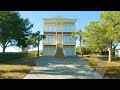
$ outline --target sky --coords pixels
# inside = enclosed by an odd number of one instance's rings
[[[29,18],[30,22],[34,24],[34,26],[31,30],[34,32],[38,31],[38,29],[41,33],[42,35],[43,31],[43,18],[51,18],[57,16],[63,16],[67,18],[70,18],[77,19],[76,26],[77,31],[78,29],[82,29],[84,32],[84,27],[88,25],[90,22],[91,21],[93,20],[96,21],[100,19],[100,15],[101,11],[20,11],[18,12],[22,15],[20,16],[24,18]],[[6,50],[6,52],[14,52],[21,51],[19,48],[14,46],[15,47],[8,47]],[[42,44],[42,40],[40,43],[40,50],[41,50],[43,49]],[[77,41],[76,44],[76,46],[79,46],[79,41]],[[1,53],[2,49],[0,46],[0,51]],[[37,50],[37,48],[33,49],[30,50]]]

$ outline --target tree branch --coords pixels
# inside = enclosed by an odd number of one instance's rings
[[[5,47],[9,47],[6,45],[8,45],[11,39],[10,39],[5,43]]]

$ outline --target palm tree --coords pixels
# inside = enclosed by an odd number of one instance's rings
[[[46,38],[46,36],[45,35],[41,35],[40,32],[40,31],[35,32],[37,33],[33,33],[29,40],[31,46],[32,45],[34,47],[38,47],[38,51],[37,55],[39,58],[39,49],[40,41]]]
[[[80,44],[80,48],[81,56],[83,56],[82,49],[82,43],[83,39],[82,34],[82,29],[78,30],[77,31],[72,33],[72,38],[75,38],[76,40],[79,39]]]
[[[46,38],[46,36],[45,35],[41,35],[40,32],[41,31],[37,31],[35,34],[35,37],[37,37],[37,41],[38,53],[38,58],[39,56],[39,52],[40,54],[39,49],[40,41]]]

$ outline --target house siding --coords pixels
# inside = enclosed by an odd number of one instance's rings
[[[69,45],[70,46],[66,45],[68,46],[63,46],[64,49],[66,53],[66,56],[75,56],[76,55],[75,52],[76,54],[75,50],[75,46]]]
[[[120,49],[116,49],[118,50],[115,50],[115,55],[119,57],[120,57]]]
[[[43,52],[43,56],[53,56],[54,55],[53,51],[54,52],[56,48],[56,46],[52,46],[48,45],[45,46],[44,44]]]

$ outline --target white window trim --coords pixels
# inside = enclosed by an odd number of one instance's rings
[[[63,37],[63,44],[72,44],[71,41],[72,43],[72,38],[70,34],[64,34]],[[73,43],[74,45],[76,44],[74,43]],[[67,36],[67,37],[66,38],[66,36]],[[69,37],[68,38],[68,36],[69,36]]]
[[[48,32],[56,31],[56,25],[54,24],[45,24],[44,31],[50,31]],[[52,27],[52,29],[48,29],[51,27]]]
[[[64,26],[63,26],[65,31],[72,31],[74,26],[75,25],[69,24],[64,24]]]
[[[54,44],[55,40],[54,41],[55,35],[53,34],[47,34],[46,37],[45,41],[44,42],[44,43],[49,45]],[[49,38],[49,36],[53,36],[53,38]],[[51,42],[52,40],[52,44]]]

